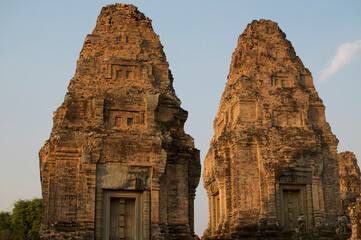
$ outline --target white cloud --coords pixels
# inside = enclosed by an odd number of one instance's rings
[[[347,64],[351,61],[355,54],[361,47],[361,40],[357,40],[359,41],[345,43],[339,46],[338,49],[337,53],[328,66],[328,67],[323,70],[322,71],[320,77],[320,81],[323,82],[327,81],[328,78],[341,68]]]

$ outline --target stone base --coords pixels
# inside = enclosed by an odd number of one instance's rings
[[[55,239],[60,240],[94,240],[94,229],[88,229],[76,228],[74,225],[73,227],[68,225],[69,224],[56,224],[56,226],[48,226],[42,225],[41,229],[40,230],[40,235],[42,240],[51,240]],[[69,228],[66,227],[68,226]]]
[[[194,238],[191,234],[188,225],[180,224],[181,225],[172,224],[170,225],[168,225],[168,229],[169,235],[167,239],[168,240],[176,240],[180,239],[189,240],[193,240]]]
[[[60,240],[94,240],[95,238],[94,229],[88,229],[86,230],[74,224],[57,223],[52,226],[47,226],[43,225],[40,230],[41,238],[43,240],[51,240],[55,239]],[[168,226],[164,225],[160,227],[154,227],[154,229],[160,229],[160,231],[157,231],[153,234],[152,239],[163,240],[191,240],[200,239],[196,236],[192,236],[189,230],[189,225],[169,225]]]
[[[197,239],[196,236],[192,235],[190,231],[189,225],[185,224],[168,224],[170,225],[164,224],[153,224],[152,227],[152,234],[151,239],[162,240],[181,240],[179,239],[186,240],[192,240]]]
[[[350,238],[351,232],[343,234],[337,235],[335,231],[323,229],[318,231],[305,233],[298,233],[292,230],[285,230],[279,227],[277,228],[273,227],[267,228],[261,228],[257,225],[251,225],[246,227],[240,228],[239,227],[237,231],[229,233],[219,234],[212,236],[203,236],[201,240],[236,240],[240,239],[245,240],[281,240],[339,240],[346,240]]]
[[[349,239],[350,235],[344,236],[324,237],[320,237],[314,236],[311,234],[302,234],[304,235],[294,234],[289,235],[287,234],[283,234],[283,233],[277,236],[259,236],[251,237],[241,236],[236,233],[233,233],[231,237],[232,238],[224,237],[203,237],[202,240],[240,240],[238,239],[247,240],[345,240]]]

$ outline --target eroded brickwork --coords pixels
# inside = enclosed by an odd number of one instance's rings
[[[134,239],[192,239],[194,234],[193,218],[195,190],[199,182],[200,172],[199,152],[194,146],[193,138],[185,133],[183,128],[188,113],[180,107],[181,102],[177,97],[172,86],[173,78],[161,44],[151,25],[151,21],[132,5],[116,4],[104,7],[99,16],[94,31],[87,36],[77,64],[75,76],[71,81],[63,103],[54,114],[54,124],[50,137],[40,151],[40,163],[43,198],[43,223],[41,231],[41,239],[106,239],[110,236],[122,237],[127,234],[133,234]],[[137,224],[129,226],[126,217],[133,219]],[[116,224],[112,224],[112,219],[116,219]],[[129,214],[129,209],[136,209]]]
[[[341,204],[337,154],[338,141],[325,120],[325,108],[314,87],[311,74],[297,56],[291,44],[275,22],[267,20],[261,20],[250,23],[239,38],[233,55],[227,82],[214,123],[214,135],[207,155],[205,159],[203,182],[208,194],[210,220],[203,237],[205,239],[332,239],[347,239],[350,234]]]
[[[339,172],[340,178],[340,182],[341,198],[343,207],[345,212],[348,213],[351,221],[352,236],[351,239],[354,240],[361,239],[361,222],[360,224],[361,216],[361,199],[360,195],[361,191],[361,175],[360,171],[355,154],[351,152],[347,151],[338,154]]]

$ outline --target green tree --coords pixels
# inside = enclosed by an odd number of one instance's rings
[[[32,200],[19,200],[15,203],[14,208],[12,214],[7,213],[3,212],[0,213],[0,239],[4,239],[29,240],[39,240],[39,232],[41,224],[42,208],[42,199],[34,199]]]
[[[6,212],[0,212],[0,239],[5,240],[12,239],[11,221],[11,217],[10,213]]]

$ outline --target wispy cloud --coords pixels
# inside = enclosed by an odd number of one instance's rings
[[[327,81],[328,78],[341,68],[350,62],[353,58],[355,54],[361,47],[361,40],[357,40],[359,41],[345,43],[339,46],[338,49],[337,53],[328,66],[323,70],[322,71],[320,77],[320,81],[323,82]]]

